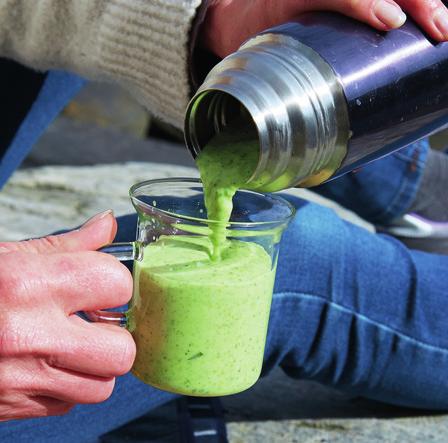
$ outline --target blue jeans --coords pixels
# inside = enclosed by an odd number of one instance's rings
[[[410,207],[416,195],[419,186],[429,149],[429,140],[422,140],[383,159],[372,163],[358,171],[346,175],[336,180],[330,182],[315,189],[320,194],[333,200],[353,211],[371,223],[386,225],[394,219],[406,213]]]
[[[372,234],[340,219],[332,210],[295,198],[288,197],[298,208],[297,215],[283,236],[267,341],[263,376],[278,364],[292,377],[317,381],[355,394],[397,405],[433,409],[448,409],[448,323],[445,318],[448,308],[448,257],[409,250],[390,236]],[[27,442],[31,440],[42,442],[94,442],[101,435],[143,414],[152,408],[172,399],[173,395],[146,386],[130,374],[118,379],[115,391],[109,400],[99,405],[77,406],[67,416],[0,423],[0,441]],[[334,197],[342,194],[340,201],[368,218],[383,221],[396,217],[407,210],[417,189],[428,148],[424,142],[367,167],[353,176],[348,176],[321,188],[321,192]],[[119,242],[134,237],[135,217],[127,216],[120,220]],[[375,202],[363,198],[363,193],[372,197]]]

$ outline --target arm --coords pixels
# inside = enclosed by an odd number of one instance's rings
[[[60,69],[74,72],[89,79],[116,82],[128,89],[148,108],[165,120],[177,126],[182,126],[183,113],[191,92],[188,79],[188,46],[191,24],[200,0],[40,0],[5,0],[0,3],[0,56],[10,58],[39,70]]]

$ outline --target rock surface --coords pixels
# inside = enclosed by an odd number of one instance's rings
[[[278,369],[265,378],[259,380],[253,388],[243,393],[222,399],[226,411],[228,436],[231,443],[325,443],[370,443],[374,442],[391,443],[424,443],[429,442],[446,443],[448,439],[448,416],[428,412],[396,407],[369,400],[348,395],[313,382],[302,381],[289,378]]]
[[[438,419],[407,419],[385,420],[372,419],[306,420],[271,421],[233,424],[228,425],[229,440],[233,443],[325,443],[371,443],[375,442],[396,443],[428,443],[432,442],[445,443],[448,437],[448,430],[446,418]]]
[[[130,163],[89,166],[49,166],[18,170],[0,193],[0,210],[2,221],[0,228],[0,240],[19,240],[25,238],[41,236],[60,229],[73,227],[78,225],[96,213],[108,209],[113,209],[117,216],[133,211],[128,196],[128,190],[132,184],[145,180],[167,177],[197,177],[198,173],[194,168],[162,163],[128,162]],[[293,194],[331,205],[331,203],[305,190],[292,190]],[[342,215],[368,228],[368,226],[355,216],[333,204],[334,208]],[[150,142],[140,141],[145,146],[152,146]],[[161,151],[167,148],[160,145]]]
[[[0,240],[17,240],[25,238],[41,236],[60,229],[77,226],[95,213],[112,208],[117,216],[133,212],[128,195],[128,191],[131,185],[137,182],[150,179],[174,176],[198,176],[194,169],[178,166],[149,163],[129,163],[127,164],[103,165],[91,167],[77,167],[67,166],[32,168],[18,171],[0,193],[0,210],[2,221],[0,228]]]
[[[114,84],[92,82],[88,82],[67,106],[63,111],[62,115],[74,121],[81,122],[86,122],[99,128],[113,128],[118,131],[133,135],[136,137],[144,137],[147,132],[150,125],[150,116],[143,106],[138,103],[125,90]]]

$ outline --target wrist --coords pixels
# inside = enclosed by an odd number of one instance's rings
[[[204,0],[199,8],[191,30],[190,38],[189,67],[190,81],[193,93],[198,88],[208,73],[220,60],[213,49],[213,45],[210,45],[213,26],[210,18],[215,16],[215,12],[217,0]]]
[[[196,24],[197,28],[197,46],[205,50],[207,50],[216,54],[214,50],[213,40],[213,29],[215,28],[216,16],[216,10],[219,3],[215,0],[205,0],[202,5],[200,10],[198,14],[198,19]]]

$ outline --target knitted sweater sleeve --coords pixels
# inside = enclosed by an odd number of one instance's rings
[[[190,87],[188,73],[189,41],[192,24],[202,0],[0,0],[0,56],[10,58],[39,70],[58,69],[70,71],[90,79],[119,83],[130,91],[150,110],[166,121],[178,127],[182,126],[184,110],[190,95]]]

